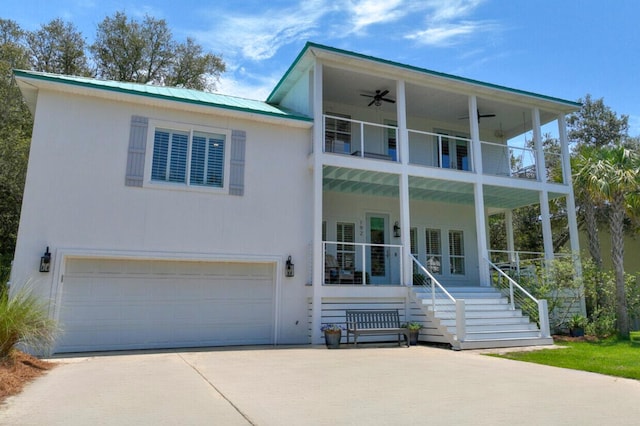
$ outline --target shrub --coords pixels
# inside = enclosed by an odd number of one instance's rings
[[[30,287],[26,286],[11,297],[6,289],[0,292],[0,359],[8,357],[9,355],[19,343],[36,350],[46,350],[49,345],[53,343],[57,330],[56,322],[49,318],[46,305],[36,296],[32,293]]]

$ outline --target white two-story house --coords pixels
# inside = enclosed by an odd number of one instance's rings
[[[322,323],[344,322],[345,309],[398,309],[403,320],[422,322],[421,341],[449,343],[455,349],[551,343],[545,301],[529,300],[530,311],[521,311],[522,300],[528,298],[512,271],[519,268],[510,213],[521,206],[539,205],[545,260],[555,257],[548,204],[557,198],[566,204],[570,250],[579,250],[564,116],[580,108],[578,103],[449,75],[308,42],[265,102],[196,91],[15,70],[15,77],[35,118],[22,213],[11,280],[12,292],[28,285],[49,303],[50,314],[62,328],[52,352],[265,344],[320,344]],[[491,247],[488,217],[504,214],[508,247]],[[559,136],[562,152],[545,152],[540,135],[549,129]],[[562,170],[561,176],[547,172],[551,162]],[[501,293],[493,287],[498,282],[506,283]]]

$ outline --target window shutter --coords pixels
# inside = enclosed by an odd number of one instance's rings
[[[146,117],[132,116],[131,121],[130,134],[125,181],[126,186],[142,187],[144,178],[144,170],[146,143],[148,126],[148,120]]]
[[[229,194],[240,196],[244,195],[244,183],[245,161],[246,132],[239,130],[233,130],[231,137],[230,177],[229,188]]]

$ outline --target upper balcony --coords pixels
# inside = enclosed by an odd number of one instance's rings
[[[510,98],[498,89],[494,93],[488,88],[470,87],[469,93],[461,93],[458,87],[449,89],[442,81],[408,82],[399,85],[397,80],[369,74],[336,68],[327,65],[323,69],[323,152],[350,157],[400,163],[406,161],[411,165],[476,173],[481,169],[483,174],[511,178],[563,183],[563,164],[559,139],[561,110],[553,110],[553,103],[542,100],[538,103],[514,90]],[[471,136],[473,123],[470,119],[470,98],[473,94],[478,107],[471,115],[476,115],[479,137],[474,142]],[[408,139],[408,153],[403,153],[399,140],[404,133]],[[540,141],[545,164],[542,168],[535,142]],[[406,129],[398,128],[398,122],[407,122]]]

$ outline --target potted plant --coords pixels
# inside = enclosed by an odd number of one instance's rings
[[[403,328],[405,328],[409,329],[410,335],[410,345],[417,345],[418,341],[419,333],[420,329],[423,328],[423,324],[416,322],[410,322],[402,325]]]
[[[336,349],[340,347],[340,343],[342,330],[342,326],[337,324],[330,323],[322,325],[321,330],[324,334],[326,346],[330,349]]]
[[[570,336],[573,337],[579,337],[584,336],[584,329],[586,325],[587,321],[586,317],[580,314],[576,314],[571,317],[568,323]]]

